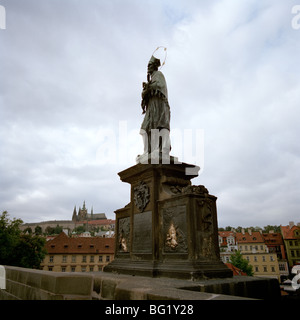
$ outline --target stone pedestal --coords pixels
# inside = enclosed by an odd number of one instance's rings
[[[131,184],[131,196],[130,203],[123,208],[116,211],[116,227],[115,231],[116,243],[115,259],[103,271],[127,274],[156,277],[168,277],[184,279],[223,278],[232,276],[232,272],[220,261],[217,224],[216,197],[209,194],[205,186],[192,186],[190,180],[198,175],[199,167],[183,163],[179,164],[138,164],[119,173],[121,180]]]

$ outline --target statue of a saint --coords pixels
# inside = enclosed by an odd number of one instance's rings
[[[151,153],[151,156],[155,155],[155,157],[162,155],[165,157],[169,155],[171,147],[170,142],[170,109],[168,101],[168,96],[167,85],[163,73],[157,69],[161,66],[160,60],[152,56],[148,64],[147,77],[147,83],[143,81],[142,102],[142,108],[145,115],[140,132],[143,138],[144,148],[144,155],[137,157],[140,158]]]

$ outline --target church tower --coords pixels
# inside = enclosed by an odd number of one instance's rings
[[[72,219],[73,222],[76,222],[77,220],[77,215],[76,206],[74,206],[73,214]]]

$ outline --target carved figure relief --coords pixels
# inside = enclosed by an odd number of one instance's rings
[[[206,232],[212,232],[213,219],[212,212],[212,205],[210,200],[206,199],[207,200],[199,200],[198,199],[197,204],[202,207],[202,215],[201,220],[202,230]]]
[[[129,252],[130,238],[130,219],[128,216],[127,218],[123,218],[119,220],[118,241],[119,243],[118,249],[119,247],[119,252]]]
[[[133,193],[134,191],[134,200],[136,207],[140,210],[138,211],[143,212],[150,200],[150,190],[148,186],[145,182],[141,181],[137,187],[134,187]]]
[[[164,252],[168,253],[172,252],[181,253],[186,253],[187,251],[186,224],[186,211],[185,206],[181,206],[175,207],[165,209],[163,213],[163,226],[165,243],[164,244]]]
[[[177,239],[177,235],[176,228],[175,228],[173,223],[172,223],[168,231],[166,241],[166,245],[170,247],[172,248],[170,249],[175,249],[178,245]]]
[[[168,187],[172,193],[177,195],[180,194],[208,194],[208,190],[202,185],[195,186],[193,185],[182,186],[180,185],[172,185]]]
[[[210,237],[208,237],[203,239],[202,248],[202,255],[207,258],[211,258],[213,255],[213,247],[212,238]]]
[[[205,199],[203,200],[198,200],[197,203],[200,208],[201,206],[201,214],[198,221],[199,225],[198,229],[201,233],[201,252],[202,256],[206,258],[211,259],[217,258],[218,254],[215,245],[214,240],[215,234],[213,228],[213,211],[214,213],[213,205],[213,201],[209,199]]]

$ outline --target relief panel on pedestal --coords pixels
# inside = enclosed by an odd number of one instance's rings
[[[163,242],[164,240],[163,247],[163,253],[188,253],[187,237],[187,233],[186,210],[186,206],[184,205],[182,206],[176,206],[168,208],[163,209]]]
[[[215,223],[214,219],[216,219],[215,202],[210,199],[206,198],[204,199],[196,199],[196,205],[198,214],[197,215],[197,235],[196,239],[200,246],[200,255],[205,258],[210,259],[218,259],[219,252],[217,247],[216,249],[216,243],[215,238],[218,234],[218,230],[214,230],[215,228]]]
[[[121,252],[128,253],[130,249],[130,217],[126,217],[124,218],[120,218],[118,224],[118,248],[117,246],[118,252]]]

